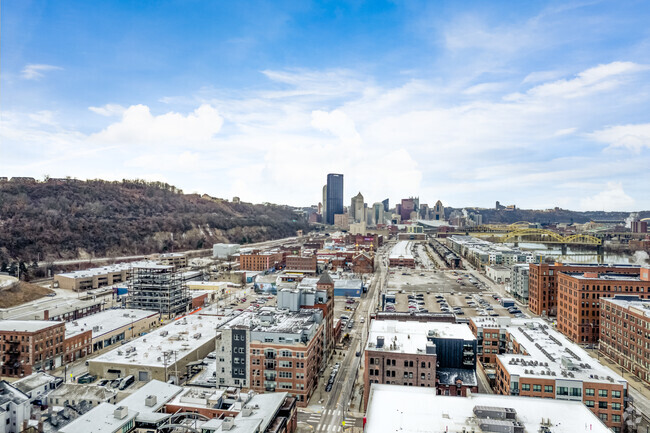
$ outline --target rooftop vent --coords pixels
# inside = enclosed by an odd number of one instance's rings
[[[154,407],[157,402],[157,396],[155,395],[150,395],[145,398],[145,405],[148,407]]]
[[[230,431],[235,425],[234,418],[232,417],[225,417],[222,424],[222,430],[225,431]]]
[[[383,348],[384,344],[384,337],[382,336],[377,336],[377,348]]]
[[[118,406],[114,411],[114,417],[117,419],[123,419],[128,416],[128,408],[125,406]]]
[[[252,415],[252,411],[253,412],[251,407],[244,407],[241,413],[242,415],[242,417],[248,417]]]

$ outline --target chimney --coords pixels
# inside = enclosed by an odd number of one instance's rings
[[[49,310],[45,309],[47,310],[44,310],[43,314],[44,316],[43,320],[49,320]]]
[[[585,272],[584,274],[584,278],[598,278],[598,273],[596,272]]]

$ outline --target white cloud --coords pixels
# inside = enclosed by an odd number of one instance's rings
[[[624,192],[622,183],[618,182],[608,182],[606,185],[604,190],[590,197],[585,198],[580,201],[580,206],[582,210],[592,210],[596,211],[600,210],[605,211],[627,211],[634,210],[635,200]]]
[[[569,128],[565,128],[557,130],[553,135],[557,137],[565,136],[573,134],[577,131],[577,128],[573,127]]]
[[[211,105],[204,104],[186,116],[179,113],[171,112],[155,116],[151,114],[149,107],[142,105],[131,106],[123,112],[120,121],[112,124],[103,130],[91,136],[90,140],[104,143],[150,145],[174,144],[181,146],[192,144],[208,144],[215,134],[219,132],[223,124],[223,119]]]
[[[650,148],[650,123],[644,124],[637,124],[619,125],[602,129],[587,135],[598,142],[609,144],[610,148],[624,148],[629,149],[639,154],[643,148]]]
[[[27,64],[23,69],[21,74],[22,78],[30,80],[36,80],[41,78],[44,76],[44,72],[56,70],[62,70],[63,68],[57,66],[45,64]]]
[[[361,138],[356,129],[354,122],[342,110],[335,110],[328,112],[317,110],[311,113],[311,125],[315,128],[321,131],[327,131],[333,134],[346,144],[357,145],[361,143]]]
[[[92,106],[87,108],[91,111],[102,116],[109,117],[118,116],[122,115],[126,110],[126,108],[118,104],[107,104],[101,107],[96,107]]]
[[[559,71],[553,70],[547,71],[537,71],[530,73],[524,78],[523,82],[524,84],[531,83],[537,83],[552,80],[559,78],[563,74]]]

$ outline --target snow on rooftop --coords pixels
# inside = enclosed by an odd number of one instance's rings
[[[601,298],[600,301],[603,302],[605,301],[613,304],[625,309],[633,309],[633,312],[635,312],[646,317],[650,317],[650,299],[642,299],[637,296],[624,296],[618,295],[612,298]]]
[[[413,259],[412,246],[413,248],[413,242],[409,241],[399,241],[392,248],[390,253],[389,258],[394,259],[400,258],[409,259]]]
[[[222,329],[227,329],[236,326],[241,326],[248,327],[252,332],[257,331],[261,332],[297,334],[303,331],[319,325],[314,319],[320,310],[308,309],[304,309],[296,312],[292,312],[279,310],[273,307],[263,307],[255,312],[245,311],[230,320],[222,326]]]
[[[402,353],[412,353],[425,352],[428,341],[429,332],[433,330],[433,335],[437,338],[460,339],[468,341],[472,341],[476,339],[467,324],[457,324],[441,322],[421,322],[386,320],[372,320],[370,327],[367,348],[369,350],[381,350],[376,347],[377,341],[377,337],[384,337],[384,342],[383,351],[392,351]]]
[[[364,431],[368,433],[437,433],[441,432],[458,433],[465,431],[483,431],[473,410],[478,406],[490,408],[510,408],[516,412],[516,421],[522,423],[526,432],[538,432],[543,423],[551,422],[547,424],[549,433],[612,433],[583,403],[530,397],[520,397],[489,394],[472,394],[466,397],[436,395],[436,389],[393,385],[373,384],[371,388],[368,407],[366,414],[367,422]]]
[[[83,270],[57,274],[57,276],[76,279],[81,278],[87,278],[95,276],[103,275],[120,272],[124,270],[128,270],[133,267],[138,266],[146,266],[155,265],[156,263],[152,261],[140,261],[136,262],[120,263],[117,264]]]
[[[63,322],[41,320],[0,320],[0,332],[36,332],[52,327],[57,326]]]
[[[87,316],[71,322],[66,322],[66,339],[86,331],[91,330],[93,339],[121,328],[148,317],[153,317],[158,315],[156,311],[133,309],[108,309],[93,315]]]

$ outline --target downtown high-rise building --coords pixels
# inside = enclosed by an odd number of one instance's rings
[[[343,179],[343,174],[328,174],[327,179],[327,189],[326,212],[326,223],[331,225],[334,224],[334,215],[339,214],[343,214],[344,211],[343,206],[343,196],[344,192]]]

